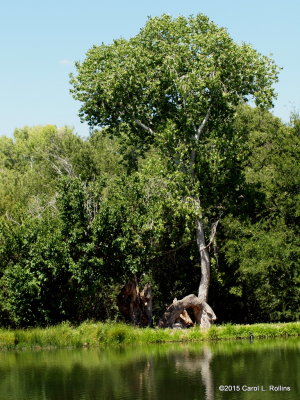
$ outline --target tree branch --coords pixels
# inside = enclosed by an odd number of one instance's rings
[[[209,118],[211,111],[211,106],[209,106],[207,113],[204,118],[203,120],[197,129],[194,137],[196,141],[198,141],[203,130]]]
[[[155,132],[149,127],[141,122],[142,121],[136,120],[135,119],[135,123],[139,126],[141,127],[148,132],[153,135],[154,135]]]
[[[182,244],[177,247],[167,251],[161,252],[160,251],[159,255],[163,255],[175,253],[182,248],[189,245],[190,244],[196,241],[197,240],[190,240]]]
[[[201,247],[200,250],[203,250],[209,248],[213,242],[216,234],[218,224],[220,220],[221,216],[220,217],[217,221],[212,224],[210,238],[209,237],[209,242],[205,247]]]
[[[210,116],[211,110],[211,106],[209,106],[208,110],[203,120],[197,129],[195,126],[195,133],[194,138],[196,142],[198,142],[201,134]],[[195,148],[194,148],[191,153],[190,163],[192,174],[193,176],[194,172],[193,167],[194,167],[196,152]]]

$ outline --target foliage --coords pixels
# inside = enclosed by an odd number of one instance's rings
[[[158,148],[153,147],[138,160],[137,170],[127,174],[119,159],[110,165],[102,165],[103,173],[96,175],[94,180],[87,181],[80,177],[56,174],[50,191],[53,202],[38,213],[25,212],[31,207],[26,203],[11,207],[2,217],[0,230],[1,302],[0,312],[2,325],[19,326],[44,325],[66,320],[80,322],[87,318],[106,319],[119,317],[114,300],[120,288],[132,274],[137,275],[141,282],[151,281],[155,295],[154,312],[158,319],[170,298],[179,297],[194,290],[199,276],[198,258],[193,235],[195,211],[186,200],[185,173],[170,171],[169,162]],[[295,124],[286,127],[277,119],[256,109],[242,107],[238,111],[233,129],[246,140],[239,147],[239,156],[231,172],[234,176],[229,181],[240,182],[227,201],[227,214],[223,216],[214,247],[215,260],[212,264],[212,303],[219,315],[219,320],[243,321],[292,320],[298,318],[299,300],[298,191],[299,172],[297,167],[299,135]],[[103,160],[101,154],[113,148],[118,157],[118,142],[106,142],[95,156]],[[208,189],[206,198],[214,205],[214,195]],[[220,180],[229,171],[220,169]],[[99,144],[102,137],[97,133]],[[266,173],[258,173],[264,168]]]
[[[165,15],[149,19],[138,35],[129,40],[119,39],[109,45],[93,46],[83,63],[77,63],[77,74],[72,76],[73,96],[82,102],[81,117],[100,130],[94,130],[88,140],[81,139],[68,128],[50,126],[16,129],[13,139],[0,137],[0,326],[16,327],[45,326],[67,321],[78,325],[87,319],[116,321],[119,317],[115,298],[127,279],[135,275],[141,283],[151,282],[154,294],[154,313],[157,320],[172,298],[195,292],[201,274],[195,237],[195,220],[200,215],[194,199],[200,198],[202,215],[208,237],[213,223],[220,219],[216,236],[209,247],[212,258],[210,302],[221,322],[291,321],[299,318],[299,167],[300,141],[299,118],[295,113],[287,126],[270,113],[244,104],[252,96],[259,106],[270,106],[274,95],[272,84],[277,78],[277,68],[270,59],[259,54],[249,45],[234,43],[224,28],[217,27],[205,16],[171,18]],[[128,340],[126,327],[114,326],[110,334],[111,342]],[[145,330],[149,340],[164,341],[169,334]],[[101,337],[107,335],[101,325],[98,332]],[[201,334],[190,331],[191,341]],[[200,132],[201,123],[207,119],[205,129]],[[218,329],[210,336],[223,336]]]
[[[84,61],[76,64],[78,73],[71,75],[72,96],[81,102],[80,117],[91,125],[103,128],[103,132],[112,136],[124,139],[127,145],[140,148],[140,154],[144,157],[149,149],[153,148],[166,158],[165,170],[158,171],[157,177],[161,179],[162,193],[167,186],[167,199],[173,199],[172,210],[174,218],[153,214],[174,232],[176,239],[183,236],[182,224],[186,225],[185,232],[191,242],[193,226],[196,220],[200,220],[209,238],[212,225],[225,213],[229,213],[234,206],[235,197],[243,182],[239,154],[243,146],[243,131],[237,132],[232,123],[236,107],[253,98],[256,104],[265,108],[270,107],[275,94],[272,85],[277,79],[278,68],[270,58],[261,55],[249,45],[235,43],[224,28],[219,28],[204,15],[200,14],[194,17],[173,19],[167,15],[150,19],[137,35],[129,40],[119,39],[108,45],[95,46],[89,50]],[[186,276],[186,268],[182,268],[179,280],[182,284]],[[176,221],[177,209],[182,217],[179,229]],[[193,279],[188,278],[193,292],[196,288]],[[158,205],[165,207],[166,202],[159,197]],[[160,245],[166,245],[166,236],[162,235]],[[176,272],[168,270],[167,275],[177,276]],[[163,274],[159,273],[155,276],[160,280]],[[189,258],[193,259],[195,255],[190,251]]]
[[[115,126],[121,123],[129,125],[135,136],[142,135],[142,142],[150,142],[153,131],[161,131],[170,120],[183,133],[183,139],[187,140],[187,130],[193,134],[193,125],[201,122],[210,106],[213,115],[212,122],[215,126],[219,126],[229,108],[253,95],[258,103],[270,107],[273,93],[272,84],[277,73],[277,68],[269,58],[260,55],[247,44],[237,45],[229,36],[225,29],[219,28],[204,15],[200,14],[194,17],[173,19],[167,15],[149,19],[138,35],[127,41],[123,39],[115,40],[112,45],[94,46],[87,54],[86,60],[82,63],[77,63],[78,74],[71,77],[73,96],[83,103],[80,113],[90,124],[97,126]],[[142,130],[139,121],[151,129]]]
[[[283,125],[280,120],[267,113],[246,108],[240,114],[238,124],[242,124],[242,130],[249,130],[249,138],[245,155],[244,166],[245,192],[235,214],[228,215],[224,223],[226,233],[223,247],[228,265],[235,266],[237,281],[235,292],[240,299],[246,296],[244,301],[250,320],[285,320],[298,319],[300,306],[299,299],[299,272],[299,197],[300,179],[299,168],[300,140],[294,126],[288,127]],[[234,294],[234,287],[229,290]]]
[[[77,74],[71,75],[72,93],[74,98],[82,102],[80,116],[91,125],[105,128],[102,132],[119,137],[129,146],[139,147],[141,155],[153,145],[163,153],[173,180],[177,179],[182,191],[186,190],[185,196],[200,197],[203,213],[207,213],[207,218],[215,217],[225,205],[224,200],[229,202],[230,194],[229,188],[233,191],[238,183],[233,180],[233,172],[236,168],[236,160],[242,138],[233,131],[230,123],[236,106],[253,97],[257,105],[267,107],[271,106],[274,93],[272,85],[277,79],[278,69],[271,59],[259,54],[250,46],[245,44],[239,45],[232,40],[224,28],[219,28],[204,15],[200,14],[194,17],[173,19],[167,15],[149,19],[138,35],[127,41],[123,39],[116,40],[110,45],[95,46],[88,52],[85,61],[76,64]],[[206,121],[205,132],[201,132],[203,122]],[[184,179],[177,177],[183,173]]]

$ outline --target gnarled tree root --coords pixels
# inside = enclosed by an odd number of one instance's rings
[[[174,300],[172,304],[168,307],[166,311],[158,323],[158,327],[163,328],[171,328],[175,327],[176,322],[180,320],[182,314],[188,309],[192,309],[193,311],[196,323],[198,325],[202,328],[209,328],[216,319],[216,315],[210,306],[206,302],[202,300],[198,297],[192,294],[185,297],[181,300]]]

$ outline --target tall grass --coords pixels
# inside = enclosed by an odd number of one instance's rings
[[[300,336],[300,322],[271,324],[240,325],[226,324],[227,325],[214,326],[207,330],[203,330],[196,327],[186,330],[145,328],[143,329],[120,323],[100,323],[86,322],[76,327],[66,322],[59,325],[45,328],[38,328],[11,330],[0,329],[0,349],[10,349],[28,347],[36,348],[41,347],[70,347],[105,346],[124,344],[141,344],[156,343],[179,342],[190,342],[211,341],[235,339],[245,339],[250,337],[250,333],[255,339],[264,338],[272,338],[286,336]]]

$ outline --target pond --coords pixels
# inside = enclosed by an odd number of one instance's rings
[[[184,344],[137,346],[109,349],[82,349],[5,351],[0,353],[0,400],[153,400],[220,400],[224,399],[237,400],[261,399],[266,400],[298,400],[300,396],[300,338],[295,339],[255,340],[251,343],[244,341],[234,341],[199,344]]]

